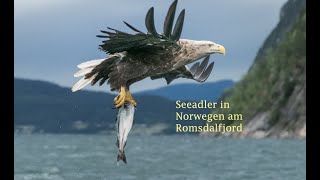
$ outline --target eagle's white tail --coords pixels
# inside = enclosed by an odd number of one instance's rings
[[[72,92],[73,92],[77,91],[81,89],[92,82],[92,81],[96,76],[98,74],[96,74],[91,77],[87,79],[84,78],[86,77],[84,77],[77,82],[72,88]]]
[[[86,74],[91,72],[94,68],[84,68],[86,69],[82,69],[75,73],[74,76],[75,77],[79,77],[87,75]]]
[[[96,66],[98,65],[106,59],[98,59],[96,60],[92,60],[84,62],[76,66],[81,69],[89,68],[91,67],[91,68]]]
[[[89,73],[97,66],[102,63],[105,59],[99,59],[95,60],[91,60],[80,64],[76,67],[80,68],[80,70],[74,74],[74,77],[79,77],[84,76]],[[72,92],[73,92],[77,91],[81,89],[92,82],[97,75],[96,73],[95,75],[94,75],[87,79],[84,77],[77,82],[72,88]]]

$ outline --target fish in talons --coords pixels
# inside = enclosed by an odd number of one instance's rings
[[[125,154],[124,149],[126,145],[128,136],[132,128],[133,124],[135,108],[133,104],[127,101],[119,108],[118,114],[116,120],[116,124],[117,142],[116,144],[118,148],[117,163],[118,166],[121,159],[124,163],[128,163],[127,162]]]

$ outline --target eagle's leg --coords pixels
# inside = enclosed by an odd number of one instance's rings
[[[135,106],[137,106],[137,104],[135,100],[133,98],[129,90],[127,90],[126,93],[126,101],[128,101]]]
[[[114,104],[116,108],[118,108],[122,106],[125,102],[127,95],[126,87],[125,86],[121,86],[119,95],[114,98]]]

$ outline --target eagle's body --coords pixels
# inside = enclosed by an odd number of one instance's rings
[[[182,40],[182,39],[177,42],[178,46],[174,48],[168,49],[161,52],[153,53],[132,53],[124,52],[112,54],[105,61],[95,67],[91,73],[87,74],[87,78],[89,78],[95,74],[98,73],[97,77],[91,82],[94,83],[99,80],[100,76],[102,77],[108,75],[104,78],[108,78],[108,83],[110,84],[111,90],[120,90],[120,87],[124,85],[129,89],[130,85],[145,78],[159,76],[163,75],[165,77],[168,73],[177,71],[180,68],[192,62],[196,59],[200,59],[207,55],[203,53],[196,53],[197,46],[192,44],[190,40]]]
[[[185,13],[184,9],[179,15],[174,29],[172,30],[177,1],[175,0],[170,7],[165,20],[164,27],[164,32],[160,34],[156,32],[154,24],[154,11],[153,6],[147,13],[145,21],[148,32],[144,33],[125,22],[127,26],[137,33],[135,34],[130,34],[111,28],[107,28],[115,32],[105,31],[101,31],[104,35],[99,35],[100,38],[107,38],[99,48],[110,55],[106,59],[96,60],[83,63],[78,66],[81,70],[75,74],[75,77],[84,76],[71,90],[76,91],[89,84],[94,85],[97,81],[101,85],[107,81],[110,86],[112,91],[116,90],[120,91],[120,95],[115,98],[115,103],[116,107],[122,106],[126,100],[136,105],[128,89],[132,84],[148,77],[152,79],[165,78],[168,84],[175,79],[180,77],[193,79],[199,82],[205,81],[210,74],[213,67],[213,61],[208,67],[209,55],[215,53],[225,53],[224,47],[218,44],[208,41],[197,41],[184,39],[180,39]],[[201,64],[198,62],[189,69],[186,65],[196,61],[204,57],[206,57]]]

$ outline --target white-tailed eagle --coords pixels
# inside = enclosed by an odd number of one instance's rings
[[[148,77],[152,79],[165,78],[168,84],[178,78],[187,78],[195,80],[199,82],[204,82],[209,76],[212,70],[214,63],[208,64],[210,54],[217,53],[225,54],[225,49],[222,45],[209,41],[199,41],[184,39],[180,39],[184,21],[185,13],[184,8],[179,15],[173,28],[176,7],[178,0],[174,0],[168,11],[164,22],[163,33],[157,33],[154,22],[154,9],[152,6],[147,13],[145,20],[145,24],[147,29],[147,33],[142,32],[126,22],[123,22],[136,34],[131,34],[108,27],[108,31],[100,30],[104,35],[98,35],[99,38],[106,38],[100,46],[100,49],[110,55],[103,59],[87,61],[77,66],[81,69],[73,76],[78,77],[85,76],[73,86],[72,91],[74,92],[89,84],[93,85],[99,81],[99,86],[107,81],[110,86],[112,91],[119,91],[119,95],[114,100],[115,107],[119,109],[126,101],[132,103],[135,107],[137,104],[129,91],[130,85]],[[205,57],[204,61],[195,63],[190,69],[186,65]]]

